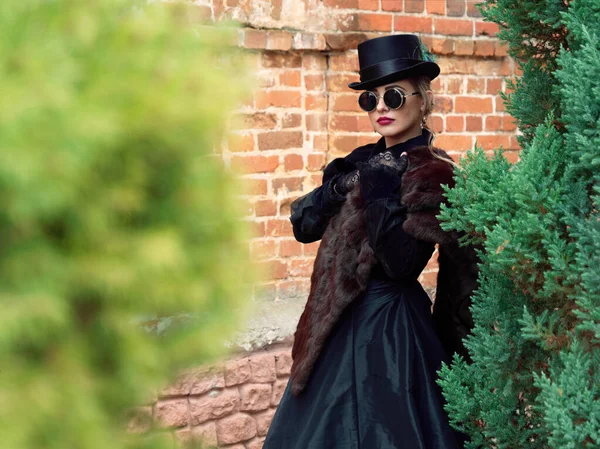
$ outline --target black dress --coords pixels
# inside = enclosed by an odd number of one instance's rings
[[[405,208],[393,192],[402,180],[381,173],[364,176],[361,171],[360,183],[371,183],[365,209],[368,238],[377,258],[366,291],[346,308],[330,335],[313,369],[305,389],[298,398],[291,394],[289,382],[274,416],[262,449],[456,449],[462,447],[461,436],[450,428],[443,406],[444,401],[436,381],[436,372],[447,357],[433,328],[430,299],[417,279],[434,251],[434,244],[415,239],[403,231],[402,224],[406,216]],[[382,138],[378,143],[358,148],[346,157],[334,160],[325,168],[322,186],[293,202],[291,219],[296,239],[305,244],[321,238],[329,220],[339,209],[345,198],[333,191],[332,186],[338,176],[355,168],[355,164],[386,148]],[[387,149],[398,154],[428,142],[425,134]]]

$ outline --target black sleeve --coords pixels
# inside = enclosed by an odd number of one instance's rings
[[[353,170],[357,167],[345,158],[337,158],[330,162],[324,170],[322,185],[309,193],[293,201],[290,206],[291,212],[290,220],[292,224],[294,235],[297,241],[304,243],[309,243],[320,240],[329,222],[330,218],[338,212],[346,198],[345,195],[337,194],[333,189],[334,184],[340,176]]]
[[[365,218],[369,242],[374,251],[376,257],[383,267],[387,275],[394,279],[411,278],[417,278],[428,262],[435,248],[435,244],[416,239],[404,231],[402,226],[407,217],[407,207],[400,203],[398,188],[401,183],[401,177],[397,175],[395,171],[386,167],[375,169],[361,168],[360,186],[365,202]]]

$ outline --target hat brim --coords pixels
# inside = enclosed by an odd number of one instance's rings
[[[349,84],[348,87],[355,90],[364,90],[373,88],[396,81],[403,79],[415,77],[421,75],[427,75],[432,80],[438,76],[440,72],[440,68],[435,62],[423,61],[408,68],[390,73],[380,77],[363,82],[354,82]]]

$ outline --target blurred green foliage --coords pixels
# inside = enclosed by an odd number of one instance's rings
[[[169,447],[162,438],[140,437],[126,433],[128,409],[152,400],[153,394],[182,368],[214,360],[225,351],[223,343],[246,313],[253,273],[248,260],[246,227],[241,225],[241,205],[234,199],[239,187],[214,150],[223,137],[228,116],[249,86],[246,60],[232,44],[235,29],[192,25],[185,5],[162,5],[128,0],[3,0],[0,4],[0,445],[4,449],[101,449]],[[150,332],[139,323],[143,317],[182,316],[187,317],[163,333]]]

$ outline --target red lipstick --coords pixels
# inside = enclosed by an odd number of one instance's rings
[[[390,124],[395,120],[390,118],[383,116],[385,117],[379,117],[381,118],[377,119],[377,123],[381,125],[386,125]]]

